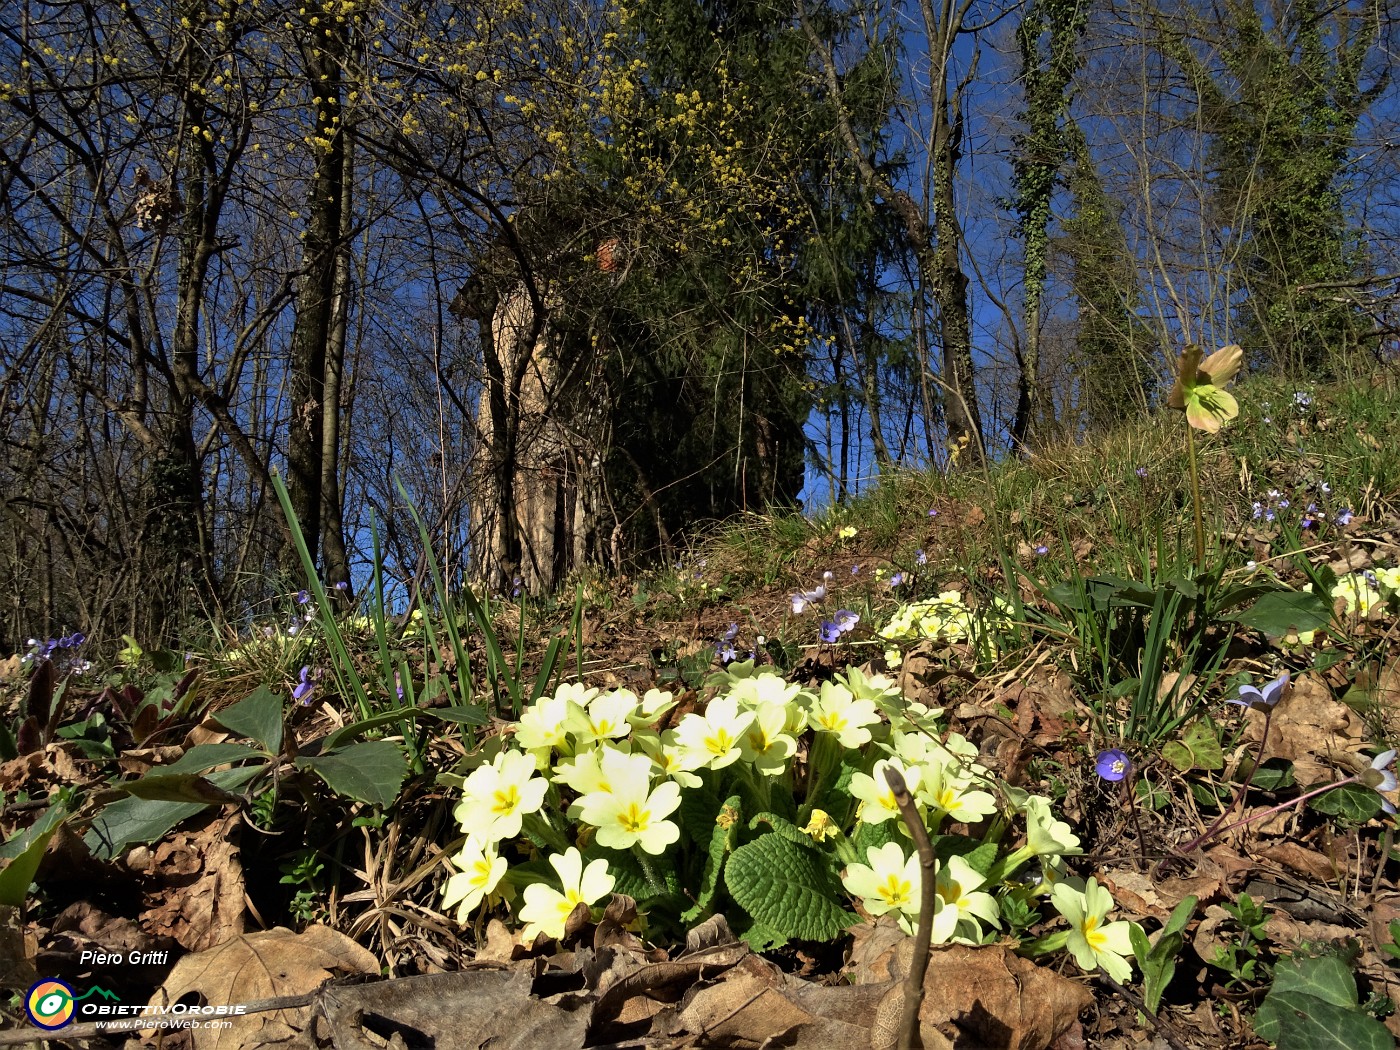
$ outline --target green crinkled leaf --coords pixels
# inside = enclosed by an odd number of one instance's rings
[[[780,946],[786,942],[787,938],[780,932],[762,924],[755,922],[742,931],[739,935],[740,939],[749,945],[750,949],[756,952],[762,952]]]
[[[749,821],[749,829],[754,830],[765,824],[771,827],[772,831],[787,840],[809,849],[816,848],[814,840],[807,834],[790,821],[771,812],[760,812]]]
[[[84,840],[95,857],[104,860],[113,859],[132,845],[148,844],[159,839],[184,820],[209,807],[210,803],[162,801],[151,801],[134,797],[127,797],[109,805],[98,814]],[[243,787],[265,768],[259,764],[211,773],[207,779],[219,788],[234,792]]]
[[[1288,590],[1276,590],[1264,595],[1248,608],[1227,619],[1258,630],[1270,637],[1281,637],[1294,630],[1301,632],[1325,628],[1330,623],[1333,611],[1331,601],[1321,593]]]
[[[891,842],[899,841],[907,845],[909,841],[908,836],[902,836],[899,830],[900,822],[897,818],[891,818],[876,824],[858,822],[850,838],[857,855],[864,862],[868,855],[867,851],[871,848],[876,848]]]
[[[1161,752],[1163,759],[1183,773],[1192,769],[1213,770],[1223,769],[1224,764],[1223,753],[1213,728],[1203,721],[1194,723],[1185,730],[1180,739],[1164,745]]]
[[[283,698],[264,686],[241,701],[217,713],[214,718],[223,726],[231,731],[254,740],[268,752],[275,755],[279,752],[283,734]]]
[[[1259,1035],[1276,1043],[1279,1050],[1390,1050],[1395,1044],[1386,1027],[1358,1007],[1355,980],[1347,964],[1335,955],[1313,958],[1284,960],[1277,963],[1273,985],[1257,1013],[1254,1028]]]
[[[1309,801],[1308,805],[1317,812],[1342,818],[1357,823],[1362,823],[1372,818],[1381,810],[1382,800],[1378,794],[1360,784],[1346,784],[1317,796]]]
[[[855,916],[841,905],[844,892],[826,856],[812,849],[805,849],[782,835],[769,833],[761,836],[735,850],[729,859],[725,872],[725,883],[733,899],[758,924],[772,929],[784,939],[825,940],[835,937],[855,920]]]
[[[689,789],[682,791],[680,804],[675,815],[683,833],[683,841],[698,842],[708,842],[721,804],[721,798],[712,786],[703,783],[699,788]]]
[[[682,913],[681,918],[684,923],[693,923],[708,916],[721,883],[721,876],[729,853],[734,847],[740,825],[740,796],[734,795],[727,798],[712,824],[705,863],[702,873],[700,887],[693,906]]]
[[[386,807],[394,802],[408,771],[407,760],[401,748],[393,742],[381,740],[354,744],[341,750],[326,755],[297,758],[297,766],[315,772],[337,794],[360,801]]]

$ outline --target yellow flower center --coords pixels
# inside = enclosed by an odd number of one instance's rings
[[[912,897],[912,883],[903,879],[899,874],[889,874],[882,885],[877,886],[877,895],[892,907],[900,907],[910,902]]]
[[[639,833],[647,829],[650,822],[650,812],[634,801],[624,810],[619,813],[618,820],[623,829],[630,833]]]
[[[1099,917],[1092,915],[1086,916],[1082,925],[1082,931],[1086,941],[1095,952],[1102,949],[1107,943],[1107,937],[1099,928]]]
[[[724,755],[734,747],[734,739],[727,729],[721,727],[705,739],[706,748],[714,755]]]
[[[494,792],[492,811],[499,815],[507,815],[513,812],[521,802],[518,785],[513,784],[503,789],[498,789]]]

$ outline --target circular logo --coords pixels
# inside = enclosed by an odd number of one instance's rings
[[[75,1010],[73,989],[64,982],[53,979],[44,979],[34,984],[29,991],[26,1001],[26,1011],[33,1024],[48,1031],[62,1028],[71,1022]]]

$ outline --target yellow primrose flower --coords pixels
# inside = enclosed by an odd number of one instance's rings
[[[787,733],[787,710],[783,705],[766,704],[760,706],[751,712],[753,719],[740,742],[744,760],[753,764],[760,773],[770,776],[778,776],[786,769],[788,761],[796,751],[796,739]]]
[[[982,932],[981,921],[999,927],[999,909],[994,897],[980,890],[987,880],[961,857],[953,856],[939,866],[936,878],[937,895],[942,906],[935,911],[932,937],[933,943],[944,943],[955,937],[960,926],[974,943],[980,942]]]
[[[646,853],[658,855],[681,835],[678,826],[665,818],[680,806],[680,787],[671,779],[651,788],[652,760],[645,755],[626,755],[610,749],[602,757],[602,768],[607,784],[606,789],[583,795],[578,801],[580,819],[597,828],[596,842],[604,848],[626,850],[637,844]]]
[[[830,817],[826,812],[820,809],[813,809],[808,824],[800,830],[817,842],[824,842],[840,833],[840,827]]]
[[[461,851],[449,860],[459,870],[448,879],[443,888],[443,908],[449,908],[457,904],[457,922],[464,923],[467,917],[495,888],[507,869],[506,859],[497,856],[495,844],[484,844],[470,836]]]
[[[905,763],[897,759],[883,759],[875,763],[870,775],[859,772],[852,774],[849,788],[851,795],[861,801],[857,819],[863,823],[876,824],[901,816],[894,795],[885,777],[885,770],[892,767],[902,774],[911,794],[916,796],[922,777],[920,766]]]
[[[637,697],[628,690],[616,690],[597,695],[590,699],[586,707],[582,707],[575,703],[569,705],[565,721],[565,729],[574,736],[576,746],[581,747],[600,741],[626,737],[631,730],[630,718],[637,708],[639,702]]]
[[[822,685],[819,697],[809,713],[809,723],[814,729],[835,734],[842,748],[855,749],[870,742],[873,733],[866,727],[880,723],[880,715],[872,700],[865,699],[857,700],[848,688],[836,682],[826,681]]]
[[[942,761],[932,758],[925,763],[923,783],[917,795],[928,807],[962,823],[975,823],[998,810],[995,796],[976,787],[979,782],[972,773],[955,760]]]
[[[1103,920],[1114,905],[1111,895],[1091,877],[1082,893],[1065,882],[1058,883],[1052,891],[1051,900],[1058,911],[1071,925],[1067,945],[1079,966],[1085,971],[1099,967],[1120,983],[1131,980],[1131,967],[1126,959],[1133,955],[1130,934],[1131,922],[1121,921],[1104,925]]]
[[[878,847],[869,847],[866,852],[870,864],[850,864],[842,874],[841,881],[849,893],[861,899],[864,910],[872,917],[894,912],[905,931],[912,931],[912,925],[918,919],[922,876],[917,852],[906,858],[899,843],[892,842]]]
[[[567,728],[566,723],[571,707],[577,709],[577,705],[564,697],[541,697],[522,713],[516,726],[515,742],[534,757],[537,768],[544,770],[550,763],[552,749],[567,749]]]
[[[541,932],[557,941],[564,936],[567,920],[579,904],[591,906],[612,892],[616,879],[608,871],[607,861],[601,857],[584,866],[581,852],[571,846],[565,853],[549,856],[549,862],[561,878],[562,893],[545,883],[532,883],[523,891],[524,903],[518,917],[526,923],[521,932],[521,941],[529,946]]]
[[[542,806],[548,783],[537,775],[533,757],[520,752],[511,750],[498,753],[490,765],[479,766],[465,779],[462,799],[453,812],[464,832],[486,843],[493,843],[519,835],[524,815],[538,811]]]
[[[720,769],[730,765],[740,757],[742,740],[756,717],[753,712],[739,713],[738,702],[731,696],[715,697],[708,705],[704,715],[693,713],[686,715],[676,729],[676,745],[696,763],[692,768]]]
[[[839,537],[843,540],[854,538],[858,534],[858,530],[853,526],[844,526],[839,531]]]

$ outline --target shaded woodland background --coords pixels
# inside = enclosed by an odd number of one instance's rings
[[[1128,420],[1153,409],[1181,344],[1241,342],[1250,368],[1324,380],[1395,357],[1400,326],[1400,186],[1393,0],[1281,3],[1062,0],[846,3],[664,0],[398,4],[371,0],[3,3],[0,28],[0,650],[67,629],[160,642],[199,621],[238,626],[303,581],[270,480],[279,472],[327,582],[362,583],[374,526],[392,574],[412,579],[421,554],[398,482],[427,519],[453,576],[498,590],[550,591],[586,565],[622,571],[670,557],[700,523],[727,515],[844,498],[870,476],[899,467],[963,468]]]

